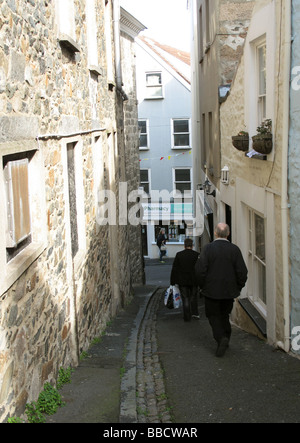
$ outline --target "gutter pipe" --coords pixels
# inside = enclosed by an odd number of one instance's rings
[[[284,333],[283,342],[278,342],[277,346],[281,348],[286,352],[290,352],[290,292],[289,269],[289,212],[288,189],[288,165],[289,143],[289,127],[290,105],[290,81],[291,59],[291,26],[292,0],[286,0],[285,4],[286,8],[285,13],[284,53],[284,62],[283,60],[284,71],[283,86],[284,90],[283,109],[283,123],[282,146],[282,178],[281,201],[282,240],[283,281],[283,304],[284,326]]]

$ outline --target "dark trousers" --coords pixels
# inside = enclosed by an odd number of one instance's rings
[[[198,315],[198,302],[197,298],[198,292],[198,288],[194,286],[179,286],[181,296],[183,305],[183,310],[184,320],[187,321],[191,321],[192,314],[193,315]]]
[[[210,324],[212,328],[214,338],[217,342],[219,344],[222,338],[222,337],[226,337],[230,340],[232,330],[229,318],[233,308],[234,299],[215,300],[205,297],[205,312]]]

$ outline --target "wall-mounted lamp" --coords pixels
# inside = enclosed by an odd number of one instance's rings
[[[207,194],[205,195],[216,197],[216,192],[214,189],[211,193],[211,187],[212,185],[208,179],[207,177],[205,181],[203,184],[198,184],[197,188],[200,190],[205,190],[203,191]]]
[[[224,166],[224,167],[221,171],[221,183],[223,183],[225,185],[229,185],[229,168],[228,166]]]

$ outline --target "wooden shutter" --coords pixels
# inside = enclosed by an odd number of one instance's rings
[[[7,208],[7,240],[6,244],[7,248],[13,248],[15,247],[29,236],[31,235],[31,222],[30,211],[29,194],[28,171],[28,167],[29,163],[27,158],[20,160],[8,162],[4,169],[4,175],[6,184]]]

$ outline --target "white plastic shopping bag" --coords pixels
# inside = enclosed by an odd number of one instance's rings
[[[181,299],[180,292],[178,285],[174,285],[173,287],[172,285],[165,291],[164,302],[165,306],[169,309],[179,309],[182,303]]]
[[[165,294],[164,301],[165,306],[169,309],[173,309],[174,308],[173,299],[173,286],[171,286],[166,290]]]
[[[178,285],[174,285],[176,286],[173,286],[173,299],[174,309],[179,309],[182,303],[180,292]]]

